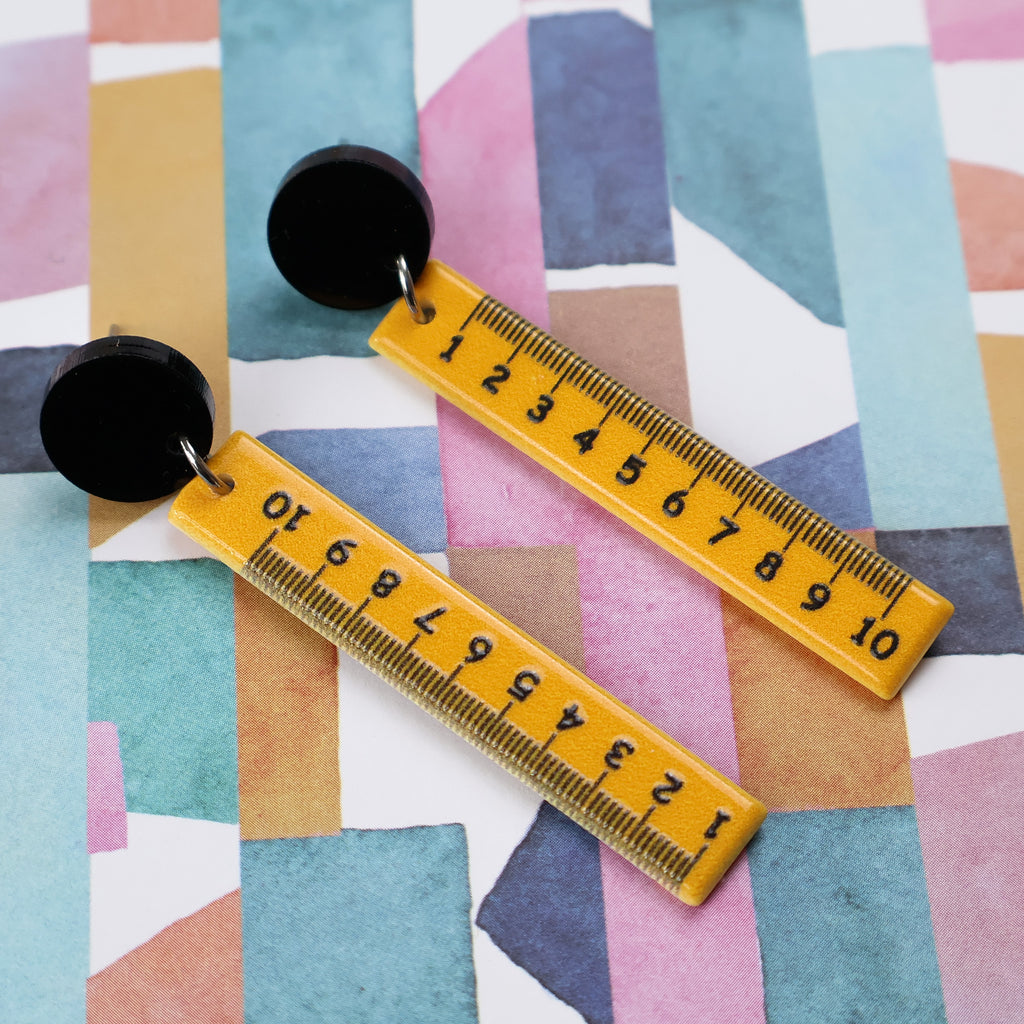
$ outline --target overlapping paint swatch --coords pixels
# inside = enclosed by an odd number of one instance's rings
[[[216,71],[205,69],[101,83],[91,89],[90,203],[90,308],[92,337],[106,337],[113,323],[123,332],[151,337],[180,350],[200,368],[212,387],[216,404],[215,447],[226,437],[230,427],[225,296],[223,165],[221,145],[220,76]],[[154,507],[153,503],[125,504],[93,498],[90,503],[91,544],[95,547]]]
[[[674,263],[668,206],[658,87],[651,33],[630,19],[610,10],[531,19],[529,37],[538,169],[546,267],[569,269],[605,264]],[[617,67],[619,74],[611,79],[606,68]]]
[[[982,335],[978,338],[985,374],[986,387],[1008,514],[1011,537],[1020,590],[1024,593],[1024,410],[1020,401],[1024,380],[1024,337],[1008,335]]]
[[[137,0],[90,0],[90,38],[95,42],[140,43],[162,43],[188,41],[203,41],[217,37],[219,29],[218,6],[216,0],[154,0],[142,4]]]
[[[0,46],[0,126],[4,140],[4,201],[0,209],[0,301],[64,289],[88,282],[89,171],[88,165],[89,112],[87,90],[89,76],[87,39],[83,36],[67,36]]]
[[[755,467],[765,477],[847,532],[872,526],[872,512],[864,466],[859,427],[855,425]]]
[[[74,348],[70,344],[39,348],[32,347],[0,349],[0,469],[0,473],[26,473],[52,471],[53,467],[42,446],[38,425],[46,383],[53,371]]]
[[[414,1020],[427,1024],[475,1024],[477,1017],[470,937],[468,871],[464,829],[458,824],[393,830],[347,830],[334,837],[248,841],[242,843],[242,894],[246,1021],[250,1024],[319,1024],[326,1019],[375,1022]],[[309,948],[309,936],[320,936],[315,952]]]
[[[412,6],[409,0],[382,0],[368,5],[355,0],[334,0],[297,7],[272,0],[226,0],[221,10],[228,299],[231,356],[242,359],[294,358],[317,354],[371,355],[366,342],[380,311],[341,311],[325,308],[294,291],[277,272],[266,245],[266,220],[277,185],[291,166],[309,152],[345,141],[382,149],[415,170],[419,166],[412,65]]]
[[[827,324],[839,324],[842,319],[811,88],[802,10],[799,0],[772,0],[758,3],[710,4],[695,0],[653,0],[651,5],[664,119],[665,141],[673,203],[685,217],[713,235]]]
[[[950,169],[968,276],[968,284],[971,291],[1004,291],[1024,289],[1024,176],[1003,169],[951,160]]]
[[[849,1021],[852,1007],[866,1019],[896,1017],[907,1024],[933,1024],[946,1020],[914,809],[910,807],[857,808],[770,814],[748,851],[764,968],[765,1002],[768,1020],[784,1024],[812,1019],[826,1024]]]
[[[266,839],[332,834],[341,829],[341,802],[338,751],[338,719],[337,648],[248,583],[235,578],[235,608],[240,827],[242,839]]]
[[[1017,973],[1003,969],[1024,949],[1024,926],[1017,911],[1021,879],[1019,848],[1014,838],[1024,825],[1019,786],[1019,767],[1024,751],[1024,734],[1019,733],[936,753],[913,760],[912,766],[923,857],[949,1024],[989,1024],[1016,1019],[1024,1012],[1024,994]]]
[[[1005,511],[973,326],[928,51],[909,46],[825,53],[812,59],[814,91],[828,199],[858,407],[867,479],[875,527],[893,530],[1004,524]]]
[[[679,901],[606,846],[600,852],[613,1006],[616,1021],[674,1024],[684,1015],[696,1020],[712,1020],[734,1024],[757,1024],[764,1020],[764,995],[760,954],[747,858],[741,856],[705,903],[697,908],[680,908]]]
[[[437,431],[431,427],[270,431],[259,437],[265,444],[399,541],[420,553],[444,551],[447,545],[439,472]]]
[[[242,975],[242,930],[240,893],[236,891],[171,925],[88,980],[87,1007],[89,1024],[122,1024],[127,1021],[144,1021],[148,1024],[176,1024],[183,1020],[243,1024]]]
[[[580,608],[580,588],[576,550],[571,545],[525,548],[448,548],[448,576],[549,649],[580,670],[584,667],[583,638]]]
[[[930,649],[931,655],[1024,653],[1024,613],[1008,528],[1004,526],[977,526],[960,528],[876,532],[877,550],[954,602],[956,612]]]
[[[128,810],[225,822],[238,822],[235,662],[233,645],[224,641],[234,633],[233,574],[219,562],[204,559],[170,562],[93,562],[89,574],[89,716],[94,719],[118,724]]]
[[[599,841],[549,805],[543,804],[531,829],[510,860],[494,888],[484,900],[475,921],[507,955],[561,999],[575,1008],[589,1024],[614,1024],[598,847]]]
[[[87,771],[88,775],[87,799],[88,803],[87,846],[89,854],[127,848],[127,817],[124,791],[123,768],[120,756],[116,724],[109,722],[89,722],[88,727]]]
[[[87,617],[88,583],[84,495],[55,474],[0,474],[0,501],[11,514],[0,533],[0,556],[5,584],[18,598],[8,606],[0,649],[0,671],[4,679],[4,697],[0,705],[0,818],[0,857],[4,866],[4,883],[0,890],[0,961],[5,971],[0,997],[0,1017],[35,1024],[82,1020],[89,953],[89,872],[86,848],[87,804]]]
[[[690,422],[689,399],[678,290],[673,286],[656,285],[550,292],[551,332],[558,340],[682,422]]]
[[[773,810],[796,810],[912,804],[914,799],[909,772],[910,757],[901,701],[883,702],[771,624],[728,595],[720,595],[738,748],[740,783]]]
[[[548,323],[537,175],[537,163],[526,21],[518,21],[485,45],[432,97],[418,116],[424,183],[435,209],[434,256],[447,262],[532,321],[542,325]]]
[[[931,34],[932,50],[937,61],[949,61],[987,59],[992,60],[1019,59],[1024,57],[1024,11],[1015,0],[925,0]]]

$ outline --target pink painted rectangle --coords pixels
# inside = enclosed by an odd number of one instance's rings
[[[684,1021],[713,1021],[717,1024],[761,1024],[765,1019],[764,990],[750,876],[746,855],[740,857],[701,907],[688,907],[603,844],[600,849],[614,1024],[677,1024]]]
[[[1024,57],[1024,4],[1019,0],[926,0],[927,15],[931,32],[932,54],[937,61],[950,61],[989,59],[1019,59]]]
[[[87,836],[89,853],[106,852],[127,848],[127,820],[122,761],[120,754],[117,726],[110,722],[88,722],[87,768]]]
[[[921,845],[948,1024],[997,1024],[1024,1020],[1024,908],[1021,897],[1024,880],[1024,852],[1019,838],[1024,834],[1024,800],[1021,796],[1020,767],[1024,760],[1024,733],[1017,733],[923,756],[911,762]]]
[[[503,31],[470,58],[426,104],[419,117],[423,180],[434,206],[436,230],[431,253],[534,322],[546,327],[548,318],[529,57],[526,20],[521,20]]]
[[[503,31],[469,59],[430,99],[419,115],[423,181],[433,201],[436,227],[433,254],[542,327],[547,325],[548,315],[526,20],[521,20]],[[440,452],[449,540],[452,547],[508,547],[572,543],[580,501],[574,492],[495,435],[443,401],[438,402]]]
[[[739,772],[730,686],[718,588],[680,561],[607,513],[576,540],[579,572],[586,674],[639,713],[728,777],[737,780]]]
[[[0,288],[0,301],[31,296],[88,283],[88,218],[89,70],[88,39],[83,35],[37,40],[0,47]]]

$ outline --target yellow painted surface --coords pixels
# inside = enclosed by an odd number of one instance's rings
[[[1024,336],[980,335],[979,340],[993,429],[998,456],[1019,583],[1024,594],[1024,396]]]
[[[689,903],[698,905],[708,894],[765,818],[762,804],[388,536],[248,435],[236,432],[210,462],[214,471],[231,477],[236,485],[229,495],[220,498],[198,479],[186,486],[172,506],[171,521],[239,573],[492,757],[581,824]]]
[[[214,448],[226,437],[230,427],[228,365],[220,73],[210,68],[96,84],[91,87],[90,242],[91,337],[106,336],[112,323],[123,333],[151,337],[180,350],[198,366],[212,386],[217,407]],[[90,545],[94,547],[144,515],[160,502],[129,504],[90,499]]]
[[[439,262],[431,262],[417,284],[417,293],[438,310],[430,324],[415,324],[401,301],[386,315],[369,344],[452,402],[881,697],[893,698],[951,615],[952,604],[576,354]]]

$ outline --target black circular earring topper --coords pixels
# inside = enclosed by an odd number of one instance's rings
[[[396,260],[403,255],[414,280],[420,275],[428,259],[434,224],[433,211],[428,195],[418,178],[403,164],[383,152],[364,146],[340,145],[315,151],[296,163],[285,175],[270,206],[267,229],[270,252],[283,277],[302,294],[324,305],[346,309],[367,309],[392,301],[402,294]]]
[[[195,365],[177,350],[151,339],[133,336],[114,336],[93,341],[72,352],[50,376],[40,415],[40,431],[45,451],[59,472],[80,488],[96,496],[118,501],[133,502],[165,497],[186,484],[195,474],[178,440],[184,436],[203,459],[213,443],[214,401],[208,382]]]

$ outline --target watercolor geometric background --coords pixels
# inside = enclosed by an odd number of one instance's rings
[[[0,748],[0,1020],[15,1022],[503,1022],[1010,1021],[1024,1018],[1021,855],[1024,850],[1024,406],[1024,2],[1020,0],[491,0],[187,0],[51,0],[0,15],[0,544],[5,587]],[[769,820],[706,904],[687,908],[173,531],[163,503],[124,507],[85,497],[51,470],[34,427],[45,379],[68,351],[116,324],[181,348],[204,370],[217,395],[217,441],[236,428],[253,433],[767,803]],[[263,225],[276,182],[300,155],[342,139],[384,148],[420,173],[436,209],[434,254],[952,599],[958,612],[900,698],[884,704],[371,353],[365,342],[379,315],[325,310],[289,290],[268,259]]]

